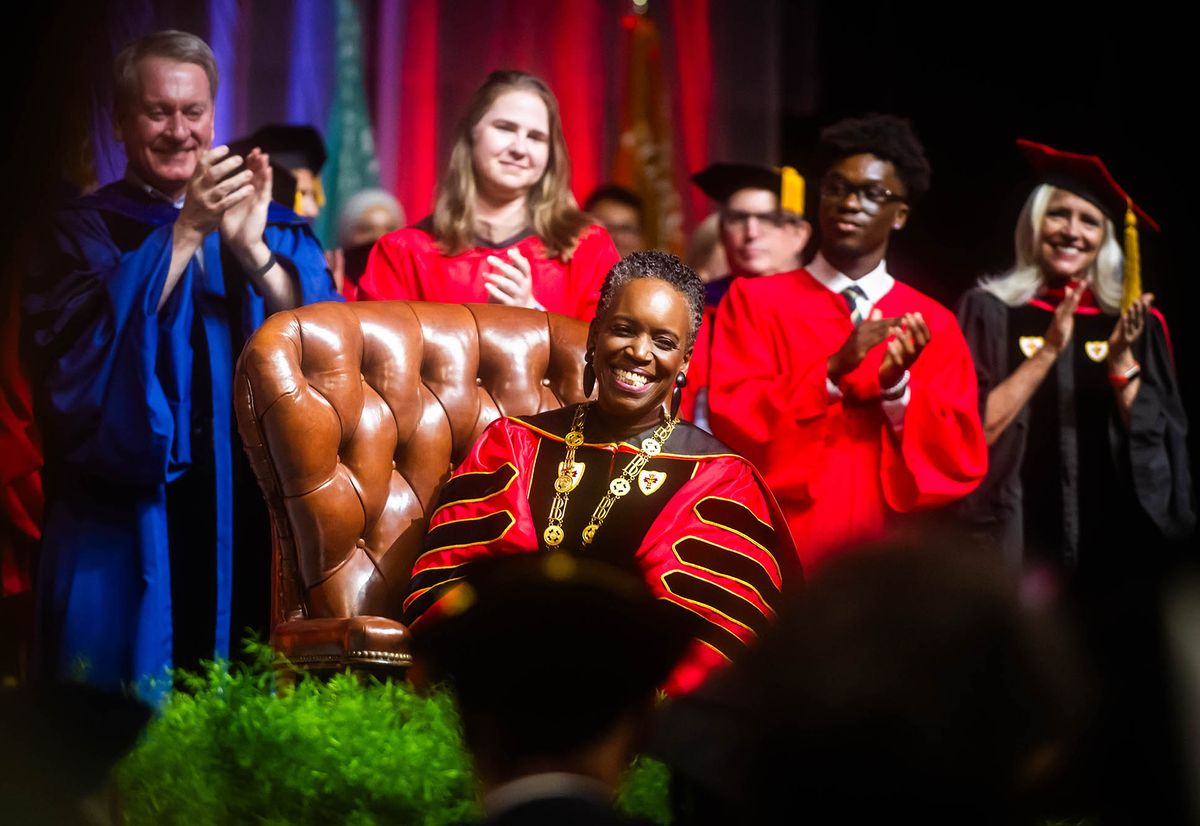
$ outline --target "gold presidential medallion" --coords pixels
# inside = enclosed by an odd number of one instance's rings
[[[560,526],[554,525],[550,525],[544,530],[543,537],[547,545],[551,547],[556,547],[560,545],[564,537],[564,531]]]
[[[649,496],[658,490],[665,481],[666,473],[659,471],[642,470],[638,476],[638,484],[639,488],[644,495]]]
[[[577,487],[581,480],[586,468],[582,462],[571,462],[568,470],[566,462],[560,462],[558,466],[558,476],[555,481],[554,486],[556,491],[560,493],[567,493],[574,490]]]
[[[1018,341],[1019,347],[1026,358],[1031,358],[1044,347],[1045,341],[1043,336],[1021,336]]]
[[[1108,355],[1109,346],[1106,340],[1098,341],[1086,341],[1084,347],[1086,355],[1094,362],[1099,363],[1104,361]]]

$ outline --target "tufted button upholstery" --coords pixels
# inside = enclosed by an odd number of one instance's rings
[[[500,416],[529,414],[581,401],[586,325],[574,319],[538,311],[492,305],[450,305],[400,301],[313,305],[274,315],[249,340],[238,363],[235,393],[239,430],[271,514],[274,538],[273,642],[296,663],[342,668],[365,660],[356,653],[371,652],[374,663],[406,663],[407,631],[395,620],[439,489],[488,423]]]

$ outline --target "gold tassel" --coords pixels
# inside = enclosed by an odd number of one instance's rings
[[[1127,209],[1125,217],[1124,258],[1124,277],[1121,309],[1122,313],[1141,297],[1142,292],[1139,239],[1137,227],[1137,219],[1132,208],[1132,202],[1127,199]]]
[[[793,167],[785,166],[781,168],[781,182],[780,205],[781,210],[793,212],[798,215],[804,215],[805,183],[803,178]]]
[[[313,178],[314,199],[318,208],[324,208],[326,201],[321,175],[314,173]]]
[[[293,211],[298,215],[302,214],[301,213],[303,202],[303,194],[297,190],[294,196]]]

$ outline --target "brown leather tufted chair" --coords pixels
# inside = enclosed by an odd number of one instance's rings
[[[581,401],[586,325],[578,320],[537,311],[490,305],[449,305],[399,301],[314,305],[274,315],[252,336],[238,362],[234,391],[239,430],[270,511],[274,537],[273,645],[293,662],[311,669],[352,667],[375,672],[408,665],[407,630],[396,620],[439,488],[489,422],[502,415],[529,414]]]

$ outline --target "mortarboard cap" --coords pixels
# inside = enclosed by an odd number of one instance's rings
[[[1137,225],[1138,219],[1157,232],[1160,227],[1128,194],[1116,181],[1098,156],[1061,151],[1046,145],[1019,138],[1017,144],[1029,163],[1039,181],[1071,192],[1093,203],[1116,225],[1124,224],[1124,276],[1121,308],[1122,312],[1141,296],[1140,247]]]
[[[256,138],[254,136],[247,138],[243,138],[230,142],[229,146],[232,154],[241,155],[244,159],[256,146],[269,154],[273,180],[272,185],[272,200],[298,212],[297,185],[297,179],[289,168],[277,162],[275,155],[257,142]]]
[[[1046,145],[1019,138],[1016,143],[1040,181],[1069,191],[1093,203],[1119,226],[1128,208],[1132,209],[1139,220],[1156,231],[1160,227],[1142,208],[1135,204],[1127,193],[1115,180],[1099,157],[1058,150]]]
[[[691,181],[711,198],[722,203],[739,190],[748,188],[763,189],[776,193],[779,197],[781,210],[803,215],[805,193],[803,177],[792,167],[776,168],[751,164],[729,163],[715,163],[692,175]]]
[[[326,149],[320,134],[314,127],[307,125],[272,124],[260,128],[249,138],[249,142],[269,154],[275,163],[288,169],[309,169],[315,174],[320,172],[327,157]]]

